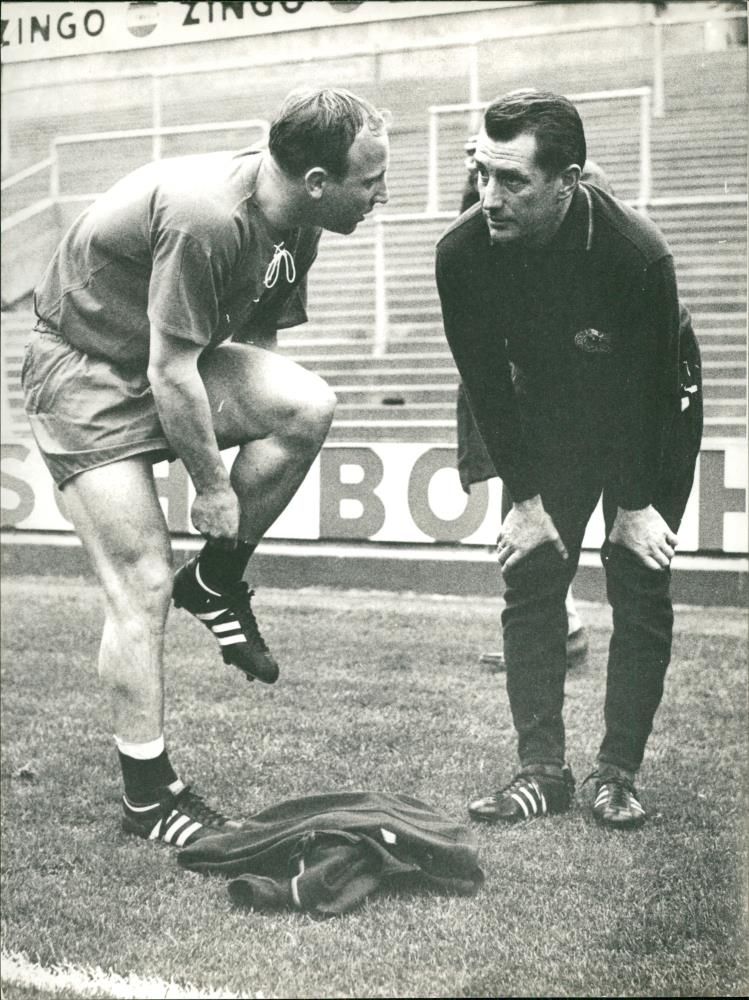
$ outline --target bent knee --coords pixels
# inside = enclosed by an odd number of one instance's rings
[[[569,565],[561,556],[555,546],[549,542],[532,550],[510,568],[503,571],[503,576],[507,587],[520,591],[527,591],[534,597],[544,596],[551,592],[558,592],[566,595],[569,584]]]
[[[617,544],[606,543],[601,553],[601,557],[605,572],[608,599],[614,608],[641,606],[672,618],[673,614],[671,596],[671,573],[669,568],[653,569],[645,565],[636,554],[625,547]]]
[[[329,431],[337,403],[337,397],[328,384],[315,375],[303,397],[298,398],[289,405],[283,425],[284,436],[303,442],[307,442],[313,446],[318,447]]]

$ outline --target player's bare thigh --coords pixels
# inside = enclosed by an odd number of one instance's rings
[[[84,471],[71,479],[62,489],[62,505],[72,521],[92,560],[98,576],[110,597],[119,593],[123,582],[130,580],[147,592],[171,586],[171,548],[167,526],[154,483],[151,458],[147,455],[136,455],[128,458]]]
[[[252,345],[236,344],[223,344],[200,359],[200,372],[209,399],[215,432],[221,448],[231,447],[248,441],[266,437],[275,432],[292,429],[294,424],[301,422],[329,424],[336,402],[333,392],[323,379],[282,355]]]

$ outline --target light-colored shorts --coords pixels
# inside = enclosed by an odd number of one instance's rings
[[[25,407],[34,437],[57,485],[61,486],[81,472],[144,453],[153,461],[173,458],[162,429],[145,371],[125,369],[105,359],[82,353],[55,332],[37,328],[32,334],[25,351],[21,377],[25,398]]]

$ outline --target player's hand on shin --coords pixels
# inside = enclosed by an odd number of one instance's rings
[[[504,573],[536,548],[549,542],[555,546],[562,558],[567,559],[568,553],[550,515],[544,510],[540,495],[514,504],[503,521],[498,538],[496,553]]]
[[[678,538],[655,508],[651,506],[637,510],[627,510],[619,508],[609,536],[609,542],[624,546],[634,553],[646,567],[655,570],[668,568],[675,552]]]
[[[191,510],[191,519],[195,529],[208,540],[225,544],[227,548],[232,548],[236,545],[239,528],[240,509],[238,499],[231,486],[221,484],[197,491]]]

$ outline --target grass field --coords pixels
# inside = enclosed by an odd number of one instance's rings
[[[107,701],[96,679],[95,662],[102,611],[97,590],[87,582],[6,577],[3,589],[2,753],[2,951],[50,969],[66,965],[193,986],[204,993],[257,997],[742,996],[747,994],[747,679],[745,614],[735,609],[679,609],[674,661],[638,787],[653,818],[641,832],[600,831],[590,818],[590,786],[580,790],[571,813],[507,830],[476,829],[486,886],[472,899],[391,890],[371,897],[360,910],[339,919],[317,923],[304,914],[264,915],[233,910],[223,880],[183,872],[169,849],[126,838],[119,832],[119,778],[110,734]],[[183,775],[227,811],[242,816],[289,797],[329,790],[375,789],[408,793],[461,818],[468,798],[512,777],[515,745],[503,679],[477,664],[478,653],[499,643],[498,601],[322,591],[266,591],[256,597],[258,617],[283,669],[277,686],[250,685],[219,660],[208,633],[181,611],[172,615],[167,649],[168,737],[173,760]],[[592,767],[599,739],[609,612],[601,605],[580,606],[593,640],[590,661],[568,678],[566,711],[570,762],[580,783]],[[49,997],[49,989],[20,984],[9,975],[2,991],[6,1000]],[[70,985],[57,995],[82,996]]]

